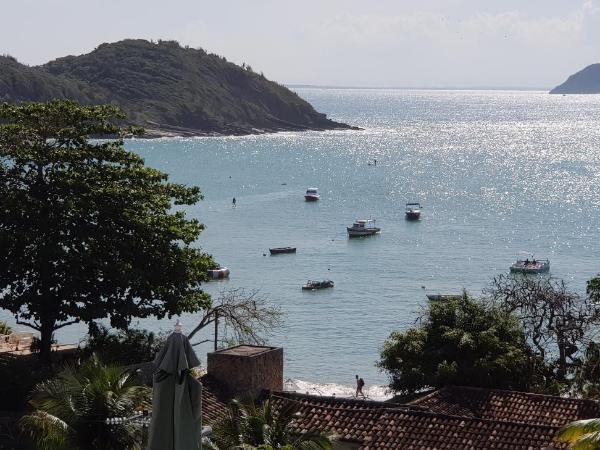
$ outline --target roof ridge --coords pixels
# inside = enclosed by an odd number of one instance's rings
[[[495,392],[513,394],[520,394],[528,396],[547,398],[557,399],[567,401],[586,402],[594,404],[600,406],[600,401],[598,400],[579,398],[568,397],[564,397],[557,395],[545,394],[511,390],[505,389],[500,389],[479,387],[469,386],[451,385],[447,385],[437,390],[432,393],[418,399],[424,399],[438,392],[455,388],[460,389],[472,390],[490,392]]]
[[[434,390],[423,396],[419,397],[416,398],[409,402],[407,403],[410,404],[415,404],[419,402],[432,397],[438,393],[447,390],[448,386],[444,386],[442,387]]]
[[[385,409],[401,409],[403,408],[407,410],[419,409],[424,409],[424,407],[418,405],[414,405],[397,403],[390,403],[382,401],[372,400],[362,400],[351,398],[331,396],[324,396],[286,391],[271,391],[270,394],[275,397],[289,399],[289,397],[295,397],[308,400],[332,401],[336,403],[352,403],[363,407],[362,409],[376,410]]]

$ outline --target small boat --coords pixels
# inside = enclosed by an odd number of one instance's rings
[[[355,221],[351,227],[347,227],[347,230],[349,237],[353,237],[368,236],[373,235],[380,232],[380,228],[376,227],[374,219],[360,219]]]
[[[405,216],[407,220],[419,220],[420,218],[422,208],[419,202],[412,202],[410,203],[406,203]]]
[[[213,279],[221,279],[228,278],[231,270],[226,267],[219,267],[214,269],[209,269],[208,272],[209,276]]]
[[[314,281],[308,280],[306,284],[302,286],[302,290],[316,290],[320,289],[333,288],[334,286],[334,282],[330,280],[318,281]]]
[[[288,253],[296,253],[296,248],[294,247],[280,247],[278,248],[270,248],[269,250],[271,255],[281,254]]]
[[[510,272],[514,273],[533,274],[545,273],[549,271],[550,265],[550,261],[547,259],[536,259],[532,254],[528,254],[524,260],[522,255],[516,259],[518,260],[510,266]]]
[[[317,201],[321,198],[318,192],[318,188],[309,188],[306,190],[305,197],[305,201]]]
[[[463,294],[426,294],[426,297],[431,301],[448,301],[459,300],[463,298]]]

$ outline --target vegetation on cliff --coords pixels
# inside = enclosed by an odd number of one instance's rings
[[[0,102],[18,102],[27,101],[42,102],[57,99],[69,99],[84,104],[116,104],[125,112],[129,123],[144,127],[150,135],[244,134],[288,130],[351,128],[328,119],[295,93],[255,72],[247,65],[238,66],[217,55],[210,54],[201,49],[185,48],[173,41],[124,40],[119,42],[101,45],[88,54],[60,58],[40,66],[29,67],[8,56],[0,57]]]

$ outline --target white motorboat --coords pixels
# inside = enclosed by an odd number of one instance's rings
[[[410,203],[406,203],[405,215],[407,220],[419,220],[420,218],[422,208],[419,202],[412,202]]]
[[[306,191],[305,196],[304,196],[306,201],[317,201],[321,198],[318,192],[318,188],[308,188]]]
[[[380,228],[376,227],[374,219],[360,219],[355,221],[351,227],[347,227],[347,230],[349,237],[353,237],[368,236],[373,235],[380,232]]]
[[[219,267],[217,268],[208,270],[208,275],[213,279],[221,279],[228,278],[230,274],[230,269],[226,267]]]

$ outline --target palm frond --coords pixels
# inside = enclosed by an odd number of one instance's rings
[[[575,443],[570,446],[572,450],[600,450],[600,431],[596,431],[587,434],[578,439],[577,439]]]
[[[34,411],[33,413],[23,416],[19,422],[19,427],[26,436],[36,443],[36,447],[40,450],[62,450],[66,448],[70,448],[69,444],[72,442],[71,433],[72,431],[67,423],[59,418],[44,411]]]
[[[559,431],[558,436],[558,440],[561,442],[574,442],[579,439],[583,436],[591,433],[600,431],[600,421],[599,417],[594,419],[589,419],[576,421],[569,424],[564,427]]]
[[[68,365],[54,378],[37,385],[30,396],[30,405],[34,408],[34,412],[23,419],[22,426],[26,435],[36,444],[36,448],[50,450],[66,448],[73,449],[82,448],[104,450],[119,450],[125,448],[138,448],[141,437],[141,428],[130,423],[108,424],[106,419],[117,417],[126,417],[149,405],[151,397],[151,389],[139,384],[135,376],[117,367],[104,365],[96,358],[92,358],[77,368]],[[61,435],[59,423],[68,427],[68,433]],[[69,447],[60,447],[61,441],[69,438]]]

